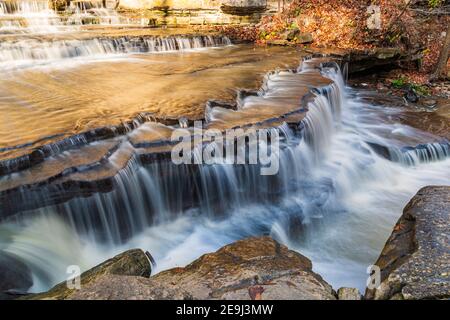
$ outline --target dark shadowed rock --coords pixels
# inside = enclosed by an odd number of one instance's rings
[[[128,281],[127,278],[132,276],[145,278],[150,276],[151,272],[151,265],[145,253],[139,249],[133,249],[118,255],[87,271],[81,275],[81,287],[89,286],[89,284],[96,282],[98,279],[113,275],[120,275],[124,281]],[[49,291],[44,293],[31,295],[25,298],[32,299],[67,299],[71,297],[76,293],[76,289],[69,289],[66,282],[62,282],[54,287]]]
[[[162,272],[148,279],[141,277],[128,277],[106,274],[86,283],[81,289],[65,297],[72,299],[148,299],[152,300],[163,299],[240,299],[245,300],[256,299],[336,299],[335,293],[330,285],[325,282],[321,277],[313,272],[311,261],[297,252],[292,251],[268,237],[260,237],[242,240],[226,246],[214,253],[204,255],[184,268],[176,268]]]
[[[340,300],[361,300],[362,296],[358,289],[356,288],[351,288],[343,287],[339,289],[338,289],[337,293],[339,301]]]
[[[405,208],[403,214],[397,223],[380,256],[375,264],[381,268],[381,284],[379,288],[371,290],[366,290],[365,299],[450,299],[450,244],[449,240],[450,228],[450,186],[431,186],[421,189]]]

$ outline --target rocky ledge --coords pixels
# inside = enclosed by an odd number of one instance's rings
[[[365,299],[446,299],[450,298],[450,198],[450,186],[430,186],[421,189],[405,208],[403,214],[397,223],[380,256],[375,264],[381,268],[381,285],[376,289],[366,291]]]
[[[241,240],[226,246],[214,253],[206,254],[184,268],[177,268],[165,271],[148,278],[148,274],[151,265],[143,251],[139,250],[128,251],[81,275],[81,290],[68,290],[64,281],[46,293],[26,297],[34,299],[142,299],[150,300],[169,299],[309,299],[332,300],[336,299],[336,294],[330,285],[312,271],[312,264],[309,259],[296,252],[292,251],[268,237],[260,237]]]
[[[256,299],[360,300],[361,296],[356,288],[340,288],[337,292],[317,274],[312,271],[312,264],[309,259],[268,237],[253,237],[235,242],[220,249],[216,252],[204,255],[184,268],[176,268],[162,272],[150,277],[153,260],[149,254],[137,249],[125,252],[97,266],[81,275],[81,290],[67,289],[66,282],[61,283],[47,292],[25,296],[24,299],[87,299],[104,300],[141,299],[150,300],[173,299],[216,299],[220,300],[233,299],[245,300]],[[450,224],[450,186],[431,186],[421,189],[405,208],[375,265],[381,268],[381,283],[378,288],[366,291],[364,299],[450,299]]]

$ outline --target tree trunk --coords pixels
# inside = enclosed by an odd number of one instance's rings
[[[446,36],[443,47],[442,47],[438,61],[434,72],[431,77],[431,80],[435,80],[448,77],[447,76],[447,64],[450,46],[450,24],[447,30]]]

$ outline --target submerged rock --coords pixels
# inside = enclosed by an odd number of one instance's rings
[[[104,277],[114,275],[120,275],[124,280],[131,276],[147,278],[151,275],[151,264],[146,254],[141,249],[135,249],[127,251],[112,258],[85,272],[81,276],[81,287],[86,287]],[[77,289],[69,289],[66,282],[64,281],[54,287],[47,292],[38,294],[29,295],[25,298],[32,299],[68,299],[77,293]]]
[[[81,290],[73,291],[63,295],[54,295],[55,288],[44,294],[35,296],[35,298],[97,299],[144,299],[148,300],[171,299],[240,299],[244,300],[277,299],[316,299],[331,300],[336,299],[335,293],[330,285],[312,271],[312,265],[309,259],[296,252],[290,250],[285,246],[278,243],[269,237],[255,237],[238,241],[226,246],[214,253],[206,254],[184,268],[176,268],[162,272],[148,279],[138,275],[125,277],[115,272],[94,272],[95,277],[90,277],[89,281],[82,280]],[[140,266],[137,270],[142,270]]]
[[[380,256],[375,264],[381,268],[381,285],[376,289],[366,290],[365,299],[450,299],[450,244],[449,240],[450,228],[450,186],[430,186],[421,189],[405,208],[403,214],[397,223]]]

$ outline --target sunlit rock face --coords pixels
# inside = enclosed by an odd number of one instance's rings
[[[267,1],[263,0],[223,0],[221,7],[222,12],[229,14],[236,15],[250,15],[256,13],[260,13],[266,11],[267,7]]]
[[[335,293],[330,285],[323,280],[321,276],[312,271],[312,264],[309,259],[266,236],[267,237],[251,237],[225,246],[216,252],[204,255],[184,268],[175,268],[148,278],[149,263],[143,251],[139,250],[131,250],[115,257],[84,273],[81,277],[82,290],[69,290],[64,282],[45,293],[29,296],[28,299],[52,299],[99,300],[112,299],[125,300],[129,299],[140,300],[184,299],[255,300],[265,299],[274,300],[292,299],[297,300],[336,300]]]

